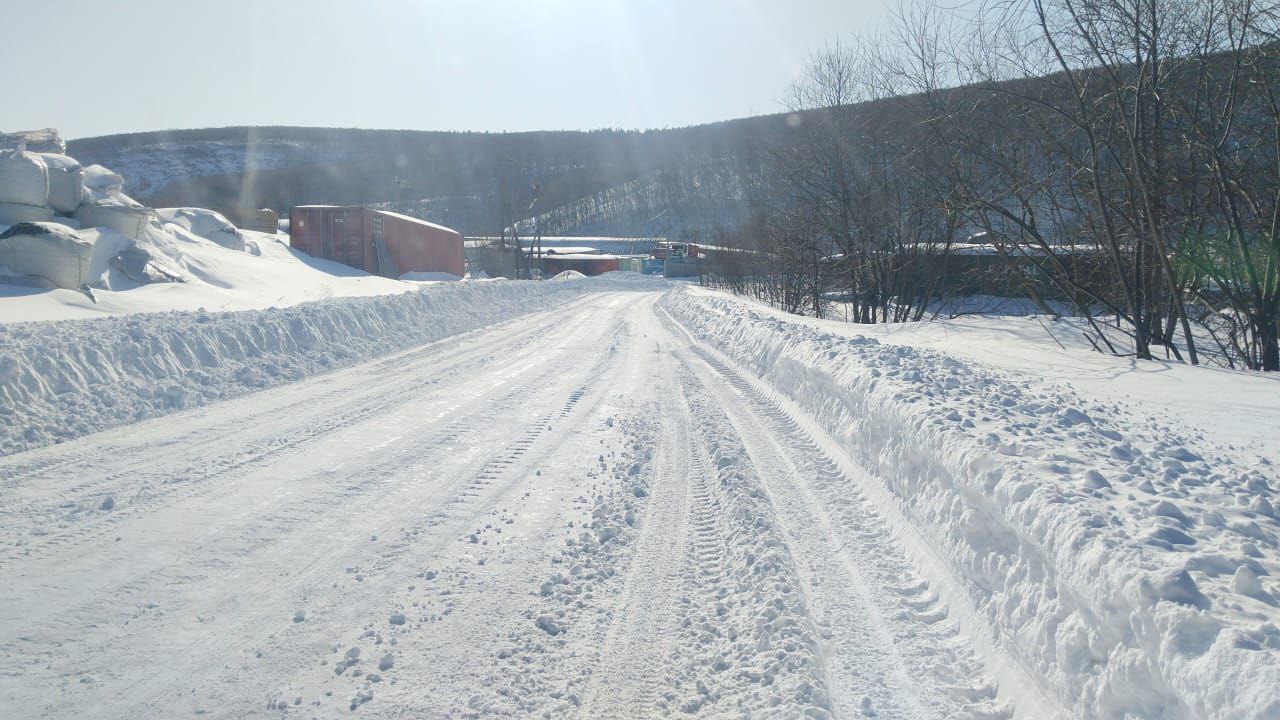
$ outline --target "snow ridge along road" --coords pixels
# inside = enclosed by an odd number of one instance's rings
[[[1276,578],[1280,571],[1280,529],[1274,503],[1275,455],[1254,457],[1193,427],[1168,425],[1121,405],[932,351],[878,342],[849,325],[800,321],[747,302],[694,290],[670,294],[662,304],[706,347],[734,362],[825,449],[885,519],[999,685],[999,695],[1024,708],[1058,704],[1072,717],[1265,718],[1280,716],[1280,636]]]
[[[1214,552],[1195,553],[1191,573],[1208,610],[1157,597],[1190,590],[1149,568],[1125,586],[1151,601],[1134,609],[1132,648],[1083,588],[1052,585],[1058,601],[1031,592],[1075,571],[1070,546],[1051,545],[996,503],[1007,489],[966,495],[963,524],[931,511],[937,492],[914,482],[938,475],[930,423],[892,417],[868,402],[853,408],[886,425],[879,433],[850,420],[850,378],[831,375],[833,367],[875,376],[891,398],[911,384],[887,373],[890,355],[909,370],[947,368],[945,358],[913,356],[868,343],[837,345],[747,304],[716,297],[587,283],[517,318],[428,344],[409,338],[391,355],[225,400],[0,458],[0,717],[199,717],[966,718],[1118,717],[1268,717],[1280,640],[1263,597],[1227,598],[1226,582],[1208,574],[1234,557],[1227,540],[1251,532],[1263,595],[1274,572],[1274,522],[1251,508],[1225,514],[1220,527],[1204,517],[1214,482],[1179,483],[1200,471],[1190,458],[1157,489],[1185,488],[1183,533]],[[1253,681],[1228,669],[1192,684],[1181,668],[1198,658],[1236,660],[1244,652]],[[1061,489],[1054,470],[1019,467],[1025,503]],[[994,531],[1005,554],[1028,553],[1039,574],[965,547]],[[1086,496],[1092,515],[1129,511],[1130,502],[1102,494]],[[1097,411],[1062,433],[1115,431]],[[1124,427],[1132,466],[1156,447]],[[1140,542],[1111,533],[1111,554],[1126,560]],[[1037,448],[1024,437],[1016,455],[989,454],[1021,463]],[[958,474],[974,472],[974,456],[948,479],[966,493]],[[916,463],[886,436],[917,446]],[[1083,433],[1072,457],[1093,457]],[[1121,660],[1130,673],[1127,686],[1111,672]],[[1237,700],[1213,696],[1224,680]],[[933,379],[946,388],[959,371]],[[1120,474],[1099,464],[1118,488]]]
[[[167,312],[88,320],[0,324],[0,416],[7,418],[0,430],[0,455],[71,439],[105,428],[194,407],[361,362],[539,310],[549,309],[595,291],[655,287],[655,281],[598,278],[569,283],[477,282],[437,285],[419,291],[387,296],[333,299],[290,307],[234,312]]]

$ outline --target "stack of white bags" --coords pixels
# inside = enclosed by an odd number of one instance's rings
[[[89,277],[94,241],[102,233],[86,231],[92,228],[108,228],[129,241],[137,241],[161,227],[161,219],[155,210],[143,206],[123,193],[123,177],[99,165],[84,166],[65,154],[65,144],[54,129],[36,131],[0,134],[0,232],[0,266],[17,275],[41,278],[59,288],[80,289],[93,278]]]

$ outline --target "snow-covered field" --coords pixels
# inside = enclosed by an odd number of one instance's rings
[[[409,293],[231,313],[179,312],[0,326],[0,617],[0,717],[489,717],[1272,718],[1280,716],[1280,535],[1275,498],[1280,389],[1271,377],[1107,358],[1055,344],[1034,319],[963,319],[876,329],[786,316],[726,295],[653,281],[575,280],[553,283],[450,283]]]

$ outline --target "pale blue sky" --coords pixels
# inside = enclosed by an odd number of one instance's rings
[[[165,1],[7,0],[4,15],[11,23],[0,41],[0,130],[55,126],[70,138],[129,131],[253,124],[456,130],[647,128],[685,125],[779,111],[779,100],[810,52],[829,42],[874,28],[886,15],[884,0],[572,0],[447,2],[416,0],[354,2],[287,0]]]

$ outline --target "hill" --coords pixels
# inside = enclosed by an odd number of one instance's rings
[[[744,204],[735,166],[754,145],[787,132],[786,115],[770,115],[686,128],[643,131],[610,130],[488,133],[288,127],[239,127],[123,134],[70,141],[69,152],[85,161],[115,168],[129,181],[125,191],[153,206],[270,207],[282,212],[294,204],[399,202],[414,205],[428,218],[473,234],[492,234],[508,222],[542,214],[546,234],[680,234],[691,229],[705,232],[737,217]]]

